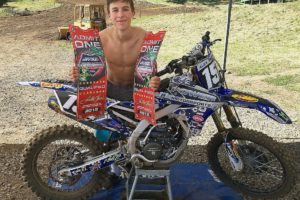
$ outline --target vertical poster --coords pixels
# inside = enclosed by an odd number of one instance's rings
[[[70,30],[75,56],[75,65],[79,71],[78,85],[77,98],[77,120],[92,120],[104,114],[105,110],[106,102],[107,76],[106,75],[106,64],[103,50],[102,45],[100,39],[98,30],[90,29],[84,30],[76,26],[70,25],[69,30]]]
[[[149,83],[151,78],[156,72],[156,59],[166,31],[161,31],[155,34],[151,32],[147,32],[146,37],[145,35],[144,41],[141,48],[139,57],[137,61],[135,72],[134,83],[134,96],[133,94],[134,102],[134,106],[135,118],[140,120],[145,119],[152,124],[156,124],[155,115],[155,96],[154,89],[149,87]]]

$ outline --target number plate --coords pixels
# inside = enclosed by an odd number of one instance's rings
[[[220,74],[218,70],[218,66],[216,60],[211,56],[200,61],[196,66],[196,70],[198,78],[202,87],[209,89],[216,88],[221,86],[221,78]]]

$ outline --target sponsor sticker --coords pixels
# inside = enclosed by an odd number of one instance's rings
[[[204,120],[204,118],[200,115],[196,115],[198,114],[194,115],[193,115],[192,119],[197,122],[203,122]]]
[[[252,96],[239,94],[233,94],[232,97],[238,100],[249,102],[258,102],[258,99]]]
[[[42,82],[41,83],[41,87],[48,88],[54,88],[59,89],[63,88],[63,84],[57,83]]]

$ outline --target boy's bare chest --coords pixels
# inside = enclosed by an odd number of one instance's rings
[[[109,65],[110,64],[116,66],[130,66],[134,67],[140,53],[141,44],[138,42],[133,41],[124,44],[120,44],[111,42],[112,43],[107,44],[105,48],[104,49],[106,59]]]

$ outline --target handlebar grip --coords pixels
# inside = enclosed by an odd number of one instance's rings
[[[166,68],[156,73],[156,76],[160,76],[164,75],[168,73],[170,73],[170,69]]]
[[[203,37],[202,35],[202,41],[208,41],[206,42],[210,41],[210,33],[208,30]]]

